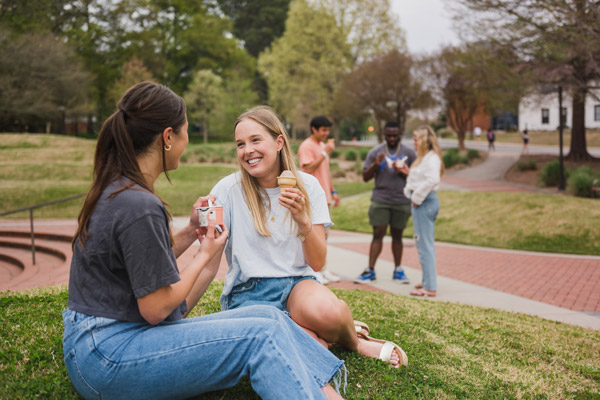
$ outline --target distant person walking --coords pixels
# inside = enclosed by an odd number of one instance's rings
[[[523,154],[527,154],[529,153],[528,148],[529,138],[529,134],[527,129],[524,129],[523,134],[522,132],[523,138],[523,148],[522,152]]]
[[[495,151],[495,144],[494,146],[495,138],[495,134],[491,127],[490,127],[487,132],[488,147],[488,151]]]
[[[395,266],[395,270],[392,277],[395,281],[408,284],[410,282],[401,265],[403,250],[402,235],[411,214],[410,201],[404,194],[403,190],[406,183],[406,174],[401,170],[402,165],[411,165],[416,158],[415,152],[408,147],[401,144],[400,130],[397,122],[387,122],[384,129],[385,142],[375,147],[368,153],[363,166],[363,180],[366,182],[375,177],[375,187],[372,193],[369,211],[369,222],[373,229],[373,236],[369,253],[369,263],[362,274],[354,280],[358,283],[376,281],[375,264],[382,250],[384,238],[389,224],[392,238],[392,250]]]
[[[417,159],[409,169],[406,165],[401,170],[408,176],[406,185],[403,193],[412,201],[412,213],[414,229],[414,236],[422,271],[422,283],[415,286],[414,290],[409,293],[414,296],[427,296],[432,297],[436,296],[437,290],[436,257],[434,243],[434,237],[435,223],[440,207],[436,191],[439,187],[441,175],[445,172],[441,156],[440,148],[434,131],[427,125],[416,130],[413,135],[414,146],[417,152]]]
[[[313,118],[310,123],[311,136],[304,140],[299,147],[298,152],[298,156],[301,170],[316,177],[325,193],[330,212],[332,206],[337,207],[341,201],[339,196],[333,185],[330,171],[329,160],[330,155],[335,149],[335,144],[333,139],[328,139],[331,129],[332,124],[328,118],[321,115]],[[315,272],[315,276],[320,283],[325,284],[340,281],[339,277],[324,267],[321,271]],[[326,237],[328,237],[328,228],[325,229]]]
[[[476,140],[480,140],[480,139],[482,132],[481,128],[478,126],[477,125],[474,129],[474,133],[476,138]]]

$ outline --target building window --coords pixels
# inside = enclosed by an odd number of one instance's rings
[[[561,108],[561,121],[563,126],[566,126],[567,124],[567,109],[568,108],[565,107]]]
[[[594,108],[594,120],[596,121],[600,121],[600,105],[596,105]]]
[[[542,124],[549,124],[549,110],[550,109],[544,108],[541,109],[542,115]]]

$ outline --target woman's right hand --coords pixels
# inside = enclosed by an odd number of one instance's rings
[[[208,260],[212,259],[216,255],[223,251],[229,233],[225,225],[219,225],[222,231],[220,233],[216,228],[214,222],[209,220],[209,225],[205,228],[195,230],[200,244],[200,248],[197,255],[204,254]]]

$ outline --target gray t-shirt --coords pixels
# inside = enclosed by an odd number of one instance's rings
[[[125,177],[108,185],[99,199],[88,225],[88,239],[84,242],[85,250],[76,242],[70,272],[68,308],[85,314],[124,321],[139,322],[145,321],[138,310],[137,299],[180,280],[175,256],[170,243],[168,217],[164,206],[156,196],[135,185],[111,198],[109,196],[128,182]],[[185,301],[166,318],[167,321],[179,320],[188,308]]]
[[[388,204],[410,204],[410,200],[405,197],[403,190],[406,183],[405,178],[402,174],[397,173],[393,168],[388,166],[388,163],[385,158],[377,167],[375,174],[375,186],[372,193],[371,200]],[[400,149],[395,148],[389,149],[389,154],[386,148],[385,142],[376,146],[370,150],[363,164],[363,170],[367,169],[375,162],[377,154],[384,153],[393,162],[405,155],[408,157],[406,162],[409,166],[416,160],[416,155],[414,151],[405,145],[399,144]]]

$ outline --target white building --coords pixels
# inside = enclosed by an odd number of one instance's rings
[[[531,95],[522,99],[519,105],[519,131],[526,129],[533,131],[557,130],[559,125],[558,112],[559,107],[558,100],[558,91],[552,93]],[[596,97],[590,94],[587,95],[585,109],[585,124],[586,128],[600,128],[600,90],[596,89],[591,92],[594,92]],[[571,96],[565,91],[563,91],[562,112],[565,122],[565,126],[570,128],[572,124],[572,103]]]

